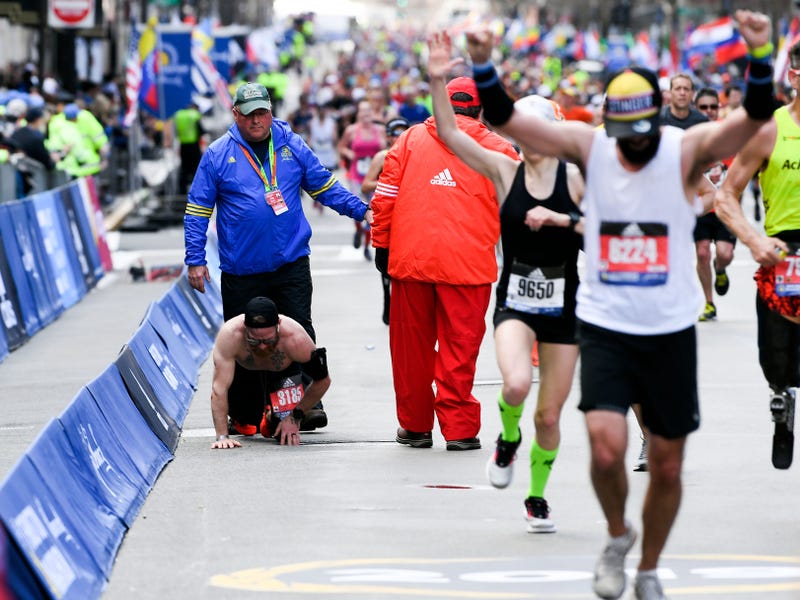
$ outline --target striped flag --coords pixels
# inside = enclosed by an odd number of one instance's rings
[[[734,25],[732,17],[728,16],[717,19],[699,26],[687,35],[686,42],[684,46],[685,58],[691,68],[696,67],[706,55],[712,56],[715,63],[721,65],[746,56],[747,52],[747,47]]]
[[[201,97],[213,91],[217,96],[223,107],[229,111],[232,107],[232,100],[227,88],[227,83],[220,74],[210,58],[208,52],[213,45],[213,40],[210,19],[206,18],[192,30],[192,63],[191,76],[194,89]]]
[[[785,32],[780,38],[774,65],[774,82],[779,83],[786,87],[789,86],[788,78],[789,60],[789,49],[800,40],[800,18],[794,16]]]
[[[126,89],[127,109],[122,121],[123,127],[130,127],[135,121],[138,109],[138,97],[141,84],[142,74],[141,63],[139,53],[139,46],[140,36],[136,23],[132,23],[131,33],[128,54],[126,62]]]

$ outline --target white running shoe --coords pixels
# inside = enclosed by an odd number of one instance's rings
[[[525,517],[528,523],[527,528],[529,533],[553,533],[557,530],[554,523],[550,518],[550,509],[545,499],[536,497],[528,497],[525,501],[525,505],[526,513]]]
[[[517,442],[504,441],[501,434],[497,437],[496,450],[488,462],[486,468],[486,474],[492,486],[499,489],[506,488],[511,482],[513,478],[513,463],[516,458],[516,452],[522,440],[521,434]]]
[[[593,591],[601,598],[608,600],[615,600],[623,594],[626,585],[625,564],[626,555],[636,541],[637,534],[630,523],[626,521],[627,531],[623,536],[615,538],[609,538],[596,564],[594,576]]]

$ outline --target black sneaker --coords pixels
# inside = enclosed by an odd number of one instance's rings
[[[524,503],[526,511],[525,517],[528,524],[528,532],[533,533],[552,533],[556,531],[555,525],[550,518],[550,509],[545,499],[531,496],[526,499]]]
[[[516,457],[516,452],[522,440],[520,432],[520,439],[514,442],[503,440],[500,434],[497,439],[495,452],[488,462],[486,468],[487,476],[492,486],[501,489],[507,487],[511,483],[513,476],[513,463]]]
[[[312,431],[327,426],[328,421],[326,412],[320,408],[312,408],[306,412],[304,417],[301,422],[299,430],[302,431]]]
[[[725,270],[721,272],[717,272],[715,275],[714,288],[716,292],[719,296],[724,296],[727,292],[729,288],[730,282],[727,274]]]
[[[481,449],[481,444],[479,438],[475,437],[470,438],[466,438],[454,440],[450,440],[446,442],[446,450],[451,451],[460,451]]]
[[[432,447],[432,436],[431,432],[413,432],[406,430],[403,428],[398,428],[396,435],[396,442],[405,445],[415,448],[428,448]]]

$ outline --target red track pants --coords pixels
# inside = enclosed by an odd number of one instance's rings
[[[415,433],[432,431],[434,412],[446,441],[478,436],[481,424],[481,404],[472,394],[477,357],[486,328],[485,317],[491,294],[491,285],[462,286],[426,283],[406,280],[393,280],[389,331],[397,415],[400,426]],[[432,385],[435,381],[436,387],[435,395]]]

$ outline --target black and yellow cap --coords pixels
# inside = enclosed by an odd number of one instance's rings
[[[642,135],[651,136],[659,133],[662,98],[657,78],[653,72],[639,67],[630,67],[612,76],[607,85],[603,120],[608,137],[622,138]]]

